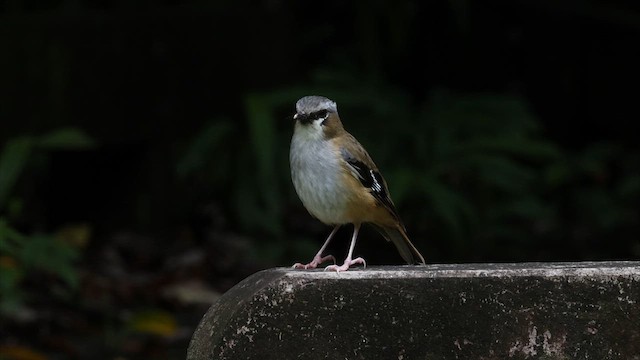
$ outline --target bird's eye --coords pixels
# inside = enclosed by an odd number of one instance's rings
[[[322,118],[326,118],[328,113],[328,111],[326,110],[322,110],[317,112],[317,117],[318,119]]]

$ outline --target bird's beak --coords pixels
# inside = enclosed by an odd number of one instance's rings
[[[299,114],[297,113],[293,115],[293,119],[296,120],[298,118]]]

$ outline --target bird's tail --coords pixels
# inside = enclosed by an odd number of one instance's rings
[[[400,227],[402,226],[392,227],[373,225],[388,241],[392,241],[398,250],[403,259],[409,264],[425,264],[424,258],[412,243],[404,230]]]

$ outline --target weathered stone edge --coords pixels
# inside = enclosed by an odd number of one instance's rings
[[[243,304],[252,300],[256,294],[276,283],[281,278],[287,274],[279,269],[267,269],[254,274],[246,278],[224,294],[215,302],[212,305],[203,317],[195,331],[190,342],[187,352],[187,359],[204,359],[209,357],[213,352],[213,347],[219,344],[219,337],[213,336],[221,333],[214,330],[220,326],[224,326],[229,323],[236,313],[243,309]]]
[[[278,268],[267,270],[281,272],[288,277],[314,279],[338,278],[343,279],[408,278],[447,278],[452,277],[456,278],[471,277],[556,277],[560,276],[581,277],[608,276],[621,276],[640,277],[640,261],[613,261],[609,262],[575,262],[553,263],[489,263],[467,264],[432,264],[421,266],[385,266],[371,267],[364,269],[353,269],[346,272],[336,273],[320,269],[312,270],[296,270],[288,268]]]
[[[551,278],[566,277],[580,279],[608,278],[615,282],[620,276],[635,281],[640,281],[640,262],[628,261],[610,262],[552,263],[524,263],[514,264],[510,263],[490,264],[434,264],[423,266],[394,266],[372,267],[365,269],[355,269],[340,273],[317,270],[295,270],[288,268],[277,268],[264,270],[250,276],[225,293],[206,313],[195,332],[188,349],[187,359],[206,359],[215,353],[214,347],[223,342],[221,332],[214,330],[226,327],[238,312],[243,310],[247,303],[252,301],[267,288],[280,287],[286,292],[289,287],[295,287],[317,280],[328,280],[333,279],[344,281],[360,279],[454,278],[540,277]]]

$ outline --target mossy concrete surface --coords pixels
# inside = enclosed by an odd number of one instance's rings
[[[377,267],[338,273],[277,268],[256,273],[229,290],[207,312],[193,336],[187,355],[188,360],[221,359],[640,359],[640,262],[591,262],[573,263],[477,264]]]

